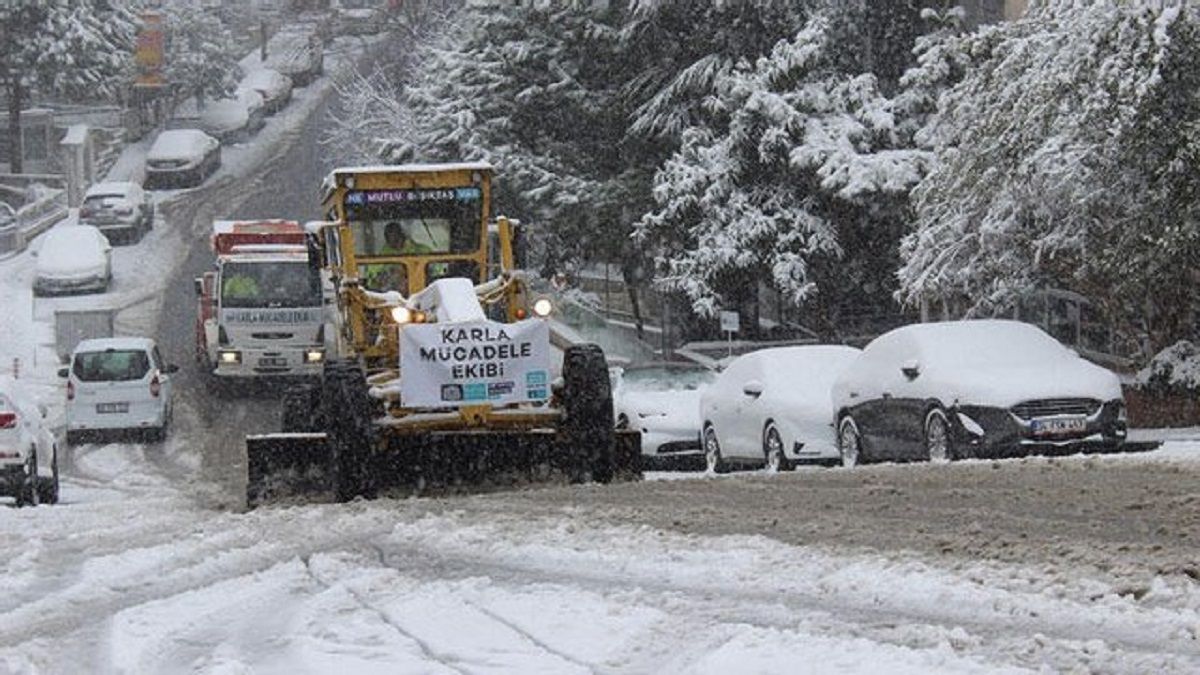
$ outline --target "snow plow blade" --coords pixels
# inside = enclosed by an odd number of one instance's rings
[[[261,504],[295,495],[306,495],[313,492],[326,492],[329,488],[332,475],[333,457],[326,433],[277,433],[271,434],[246,436],[247,462],[247,507],[252,508]]]

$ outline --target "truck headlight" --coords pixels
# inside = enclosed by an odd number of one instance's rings
[[[242,357],[240,351],[219,351],[219,359],[221,363],[228,364],[237,364],[241,363]]]
[[[321,350],[307,350],[304,355],[304,359],[306,363],[318,363],[322,361],[324,357],[324,352]]]
[[[532,308],[534,313],[539,317],[545,318],[545,317],[549,316],[553,309],[553,303],[547,298],[540,298],[535,301]]]

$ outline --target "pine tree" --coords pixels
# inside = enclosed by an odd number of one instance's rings
[[[197,3],[188,0],[175,3],[165,8],[168,21],[168,38],[165,57],[166,77],[180,96],[213,97],[218,97],[228,92],[235,83],[238,72],[239,52],[231,34],[216,15]]]
[[[661,287],[687,295],[695,312],[708,317],[725,305],[735,305],[762,280],[771,284],[795,304],[808,303],[817,310],[816,322],[830,329],[848,308],[877,307],[887,300],[906,192],[922,176],[925,154],[902,147],[890,101],[880,93],[875,75],[845,73],[839,68],[837,37],[828,18],[819,14],[792,39],[779,43],[753,66],[743,63],[714,80],[715,95],[705,104],[712,113],[710,122],[685,130],[681,148],[656,175],[654,193],[660,207],[642,220],[636,235],[656,252]]]
[[[98,99],[115,97],[119,91],[122,76],[129,75],[135,25],[134,17],[123,7],[107,0],[78,0],[70,3],[54,0],[13,0],[0,10],[4,31],[0,44],[0,76],[3,80],[8,101],[10,166],[14,173],[23,171],[20,149],[20,114],[31,91],[46,96]]]

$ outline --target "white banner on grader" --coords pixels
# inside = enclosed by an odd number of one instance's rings
[[[530,319],[512,324],[484,321],[447,324],[418,324],[405,326],[401,331],[401,398],[406,407],[441,408],[480,404],[502,405],[516,403],[546,401],[550,395],[549,367],[550,347],[548,323],[540,319]]]

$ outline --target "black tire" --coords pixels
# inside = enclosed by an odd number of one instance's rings
[[[703,447],[705,455],[705,471],[718,474],[730,473],[730,466],[724,459],[721,451],[719,441],[714,428],[711,424],[707,424],[704,428],[702,438]]]
[[[861,435],[857,424],[851,416],[847,415],[839,420],[838,431],[838,446],[840,458],[840,464],[844,467],[851,468],[863,462]]]
[[[68,447],[80,445],[83,438],[83,433],[75,431],[67,431],[65,435],[65,440]]]
[[[764,467],[771,471],[773,463],[776,472],[787,472],[793,470],[794,466],[792,461],[787,458],[783,445],[782,438],[774,422],[768,422],[764,428],[762,441],[764,456]],[[772,446],[773,441],[778,443],[778,448]],[[777,451],[777,457],[771,456]]]
[[[567,469],[572,482],[586,482],[592,480],[603,483],[611,481],[614,474],[614,462],[613,457],[615,429],[611,386],[606,359],[601,348],[595,345],[574,345],[567,348],[564,355],[562,399],[564,414],[561,430],[565,451],[569,459]]]
[[[323,416],[321,409],[321,388],[318,384],[305,382],[289,386],[284,392],[282,400],[281,430],[285,433],[313,433],[321,431],[324,427]]]
[[[28,505],[37,506],[40,502],[41,493],[38,488],[37,461],[37,452],[36,447],[31,448],[26,470],[26,474],[22,483],[17,491],[16,500],[17,506],[23,506]]]
[[[933,408],[926,416],[924,426],[924,441],[928,461],[936,463],[945,463],[956,459],[956,452],[952,438],[950,424],[945,412],[940,408]]]
[[[322,414],[328,422],[327,430],[332,456],[332,486],[338,502],[347,502],[357,497],[374,498],[376,493],[373,472],[373,445],[372,404],[368,394],[365,376],[361,367],[355,363],[336,361],[325,365],[322,393]]]

